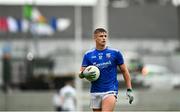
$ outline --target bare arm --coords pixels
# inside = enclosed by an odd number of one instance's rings
[[[126,85],[127,89],[132,89],[131,80],[130,74],[128,70],[126,65],[124,64],[120,65],[119,66],[119,67],[123,75]]]

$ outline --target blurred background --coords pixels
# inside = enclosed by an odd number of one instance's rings
[[[180,99],[179,95],[180,91],[180,9],[180,0],[49,0],[45,1],[41,0],[0,0],[0,76],[0,111],[55,111],[55,105],[53,101],[53,95],[63,87],[68,78],[73,78],[75,87],[77,92],[77,111],[89,111],[89,88],[90,84],[88,81],[78,79],[77,74],[81,65],[82,57],[83,53],[94,46],[92,35],[93,30],[98,27],[103,27],[107,29],[109,34],[109,45],[120,50],[124,54],[125,61],[131,74],[134,93],[135,97],[135,101],[131,106],[126,98],[126,90],[121,72],[118,72],[118,78],[120,86],[116,111],[176,111],[180,110]]]

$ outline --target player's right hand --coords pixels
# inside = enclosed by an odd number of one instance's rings
[[[95,78],[95,74],[96,76],[95,71],[91,72],[85,72],[87,73],[81,72],[79,75],[79,77],[82,78],[87,78],[88,79]]]
[[[83,72],[82,70],[79,74],[80,79],[81,78],[84,78],[85,77],[83,73]]]
[[[95,71],[91,71],[93,72],[83,73],[85,78],[90,79],[95,78],[96,74],[95,75]]]

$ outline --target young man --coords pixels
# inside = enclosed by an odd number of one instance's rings
[[[106,29],[101,28],[97,28],[94,32],[94,37],[93,37],[95,42],[96,48],[90,50],[85,53],[84,56],[81,69],[79,76],[81,78],[94,77],[94,73],[87,74],[83,73],[84,69],[89,65],[93,65],[98,67],[100,71],[100,75],[98,79],[96,81],[92,81],[91,84],[91,91],[90,89],[91,95],[91,99],[90,106],[93,110],[94,112],[105,111],[111,112],[114,110],[116,102],[118,91],[117,71],[117,66],[119,67],[124,77],[127,88],[127,95],[129,99],[129,103],[131,104],[134,98],[132,94],[132,90],[131,81],[130,75],[126,66],[124,63],[124,60],[122,55],[118,50],[110,48],[106,46],[107,38],[108,38]]]

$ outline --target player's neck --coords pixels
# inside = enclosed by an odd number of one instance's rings
[[[106,46],[104,45],[102,46],[96,46],[97,51],[98,50],[102,50],[106,49]]]

